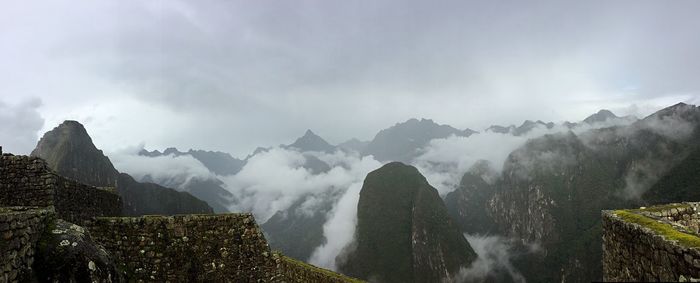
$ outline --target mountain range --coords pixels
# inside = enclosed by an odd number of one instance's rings
[[[601,279],[601,250],[601,239],[600,210],[671,202],[700,200],[697,169],[700,164],[700,108],[681,103],[661,110],[640,120],[633,117],[619,117],[607,110],[602,110],[577,123],[566,122],[561,124],[538,121],[526,121],[520,126],[492,126],[483,131],[531,138],[511,153],[503,164],[492,164],[486,161],[477,162],[464,172],[458,185],[442,199],[416,168],[395,161],[410,164],[432,140],[454,136],[467,138],[478,133],[469,129],[461,130],[425,119],[412,119],[382,130],[368,143],[353,139],[335,146],[309,130],[293,142],[280,148],[298,152],[304,160],[300,166],[312,176],[329,173],[333,168],[318,155],[340,150],[373,157],[386,164],[365,177],[357,209],[357,221],[354,240],[335,261],[342,272],[365,279],[381,279],[387,282],[423,282],[452,277],[475,261],[477,256],[461,234],[492,235],[515,240],[518,256],[512,264],[530,281],[592,281]],[[241,172],[253,157],[271,148],[259,148],[245,159],[237,159],[226,153],[191,149],[184,153],[174,148],[138,152],[143,158],[193,157],[216,177],[208,179],[172,177],[158,180],[147,174],[138,180],[116,170],[107,156],[94,146],[84,127],[75,121],[66,121],[42,137],[32,155],[44,158],[57,173],[94,186],[116,187],[123,200],[125,215],[226,212],[236,200],[221,180]],[[272,247],[300,260],[308,260],[314,250],[328,241],[324,235],[323,227],[345,189],[329,187],[321,192],[301,195],[287,208],[277,211],[261,226]],[[549,129],[548,134],[536,135],[535,129]],[[311,201],[317,204],[310,210],[304,204]],[[539,246],[539,252],[530,253],[530,246]]]

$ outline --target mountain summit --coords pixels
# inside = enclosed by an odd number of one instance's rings
[[[295,148],[303,152],[306,151],[331,152],[335,150],[335,147],[327,142],[322,138],[314,133],[310,130],[307,130],[303,136],[299,138],[293,143],[286,147]]]
[[[431,186],[415,167],[395,162],[385,165],[367,175],[360,193],[357,215],[357,224],[354,243],[347,248],[347,254],[341,254],[336,260],[341,271],[349,275],[363,279],[369,279],[379,282],[438,282],[454,277],[461,267],[468,267],[476,258],[476,254],[450,217],[445,206],[436,189]]]
[[[31,155],[40,157],[45,160],[49,166],[59,174],[82,182],[89,185],[101,187],[115,187],[117,183],[118,173],[109,159],[104,155],[102,151],[96,148],[83,125],[76,121],[66,120],[61,124],[45,134],[38,143],[36,148],[32,151]]]
[[[123,214],[132,216],[150,214],[162,214],[167,215],[189,213],[213,213],[212,208],[204,202],[185,192],[180,192],[154,184],[137,182],[128,174],[120,173],[116,170],[107,156],[93,144],[91,139],[83,125],[76,121],[65,121],[54,129],[44,134],[31,154],[46,160],[48,166],[60,175],[97,187],[116,187],[123,203]]]

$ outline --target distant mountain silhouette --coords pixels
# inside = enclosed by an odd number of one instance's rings
[[[469,129],[459,130],[447,125],[440,125],[429,119],[411,119],[405,122],[397,124],[389,128],[380,131],[370,143],[366,147],[363,153],[366,155],[373,155],[378,161],[392,161],[409,162],[415,157],[419,155],[418,150],[424,147],[433,139],[446,138],[452,135],[467,137],[477,132]]]

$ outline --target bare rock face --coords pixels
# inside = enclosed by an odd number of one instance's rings
[[[438,282],[454,277],[461,267],[468,267],[477,256],[470,245],[453,222],[437,192],[414,167],[395,162],[386,165],[368,174],[361,191],[358,206],[358,220],[354,243],[346,250],[347,254],[341,254],[336,260],[341,271],[351,276],[378,282]]]
[[[46,133],[39,141],[36,148],[32,151],[31,155],[39,157],[47,161],[48,165],[60,175],[74,179],[86,184],[99,187],[115,187],[117,183],[118,173],[107,156],[105,156],[102,151],[96,148],[84,127],[79,122],[67,120],[52,130]]]
[[[119,273],[111,256],[101,245],[95,242],[85,228],[62,220],[57,220],[54,227],[45,232],[39,242],[34,267],[36,279],[41,282],[124,282],[123,278]]]

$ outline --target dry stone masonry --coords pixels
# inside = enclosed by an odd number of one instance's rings
[[[95,216],[118,216],[121,212],[121,199],[111,188],[95,188],[58,175],[50,170],[45,161],[39,158],[26,156],[16,156],[9,154],[3,154],[0,158],[0,206],[33,206],[42,207],[55,206],[57,217],[78,224]]]
[[[700,217],[698,210],[700,203],[679,203],[628,210],[603,211],[603,265],[604,281],[695,281],[700,278],[700,238],[698,232]]]
[[[270,249],[255,222],[251,214],[221,214],[219,215],[186,215],[164,216],[122,217],[99,217],[87,226],[94,238],[103,245],[116,259],[124,270],[133,274],[127,274],[130,280],[185,282],[254,282],[261,278],[267,281],[276,281],[279,277]]]
[[[272,251],[251,214],[203,214],[164,216],[120,217],[121,201],[114,189],[89,186],[61,176],[50,170],[44,160],[33,157],[3,154],[0,146],[0,283],[33,281],[70,282],[334,282],[354,282],[358,281],[336,273],[299,262]]]
[[[48,225],[54,218],[53,210],[34,207],[0,207],[0,256],[0,282],[18,282],[28,281],[30,277],[30,271],[34,262],[34,254],[40,236]]]

